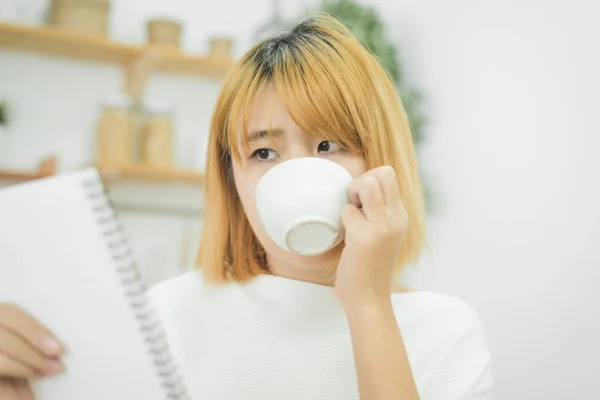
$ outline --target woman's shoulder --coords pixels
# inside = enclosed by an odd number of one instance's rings
[[[175,306],[182,302],[188,302],[195,297],[201,296],[203,292],[204,282],[201,270],[193,270],[182,274],[162,281],[154,285],[147,291],[147,295],[157,308],[163,308],[174,305]]]
[[[407,291],[393,294],[393,303],[395,312],[398,318],[403,320],[407,324],[411,324],[426,329],[430,329],[438,331],[466,331],[474,329],[481,329],[481,320],[478,313],[472,305],[465,300],[456,296],[428,291]]]
[[[394,309],[410,360],[415,372],[415,378],[423,398],[474,398],[475,394],[486,399],[490,398],[493,384],[491,365],[491,357],[484,327],[475,308],[463,299],[451,295],[429,292],[410,292],[394,294]]]

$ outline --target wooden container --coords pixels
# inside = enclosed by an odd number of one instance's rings
[[[110,7],[110,0],[52,0],[51,17],[52,24],[56,26],[88,34],[103,36],[108,36],[108,26]]]
[[[210,56],[218,59],[231,60],[232,58],[232,48],[233,46],[231,38],[221,37],[212,37],[210,40]]]
[[[147,22],[147,28],[148,44],[154,45],[169,46],[179,48],[181,43],[181,24],[177,21],[165,19],[153,19]]]
[[[104,108],[98,124],[97,133],[97,162],[101,164],[128,164],[132,162],[133,158],[133,144],[135,129],[135,123],[134,114],[132,108],[133,103],[129,96],[122,94],[116,94],[106,99],[104,104]]]
[[[141,160],[143,164],[159,167],[173,167],[173,157],[174,124],[172,123],[171,110],[167,104],[156,101],[144,103],[144,108],[145,116],[141,133]]]

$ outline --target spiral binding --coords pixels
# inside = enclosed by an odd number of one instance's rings
[[[167,393],[169,399],[176,400],[190,400],[182,377],[179,373],[170,352],[162,325],[155,312],[150,306],[146,293],[147,288],[142,279],[128,241],[111,202],[99,177],[97,175],[93,178],[85,179],[83,184],[93,205],[93,211],[96,216],[117,271],[120,277],[131,306],[154,361],[161,382]]]

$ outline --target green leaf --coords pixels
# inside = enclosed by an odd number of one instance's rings
[[[8,113],[8,105],[6,101],[0,101],[0,125],[7,125],[9,120]]]

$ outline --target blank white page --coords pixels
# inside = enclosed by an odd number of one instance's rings
[[[101,190],[99,177],[95,169],[91,168],[13,186],[0,190],[0,302],[11,302],[17,304],[54,332],[68,350],[62,358],[67,371],[61,375],[32,381],[37,400],[157,400],[187,398],[183,395],[170,397],[157,368],[151,348],[166,362],[163,373],[174,368],[169,362],[168,351],[159,351],[165,344],[158,320],[143,307],[145,298],[144,289],[135,273],[134,263],[124,239],[110,215],[114,214]],[[134,309],[125,290],[132,290],[141,294],[134,299],[143,305]],[[174,373],[165,379],[171,382],[173,391],[182,392],[184,388],[176,383],[178,376]],[[125,255],[120,261],[112,258],[117,255]],[[126,278],[132,282],[125,285],[121,281]],[[137,312],[145,318],[136,317]]]

